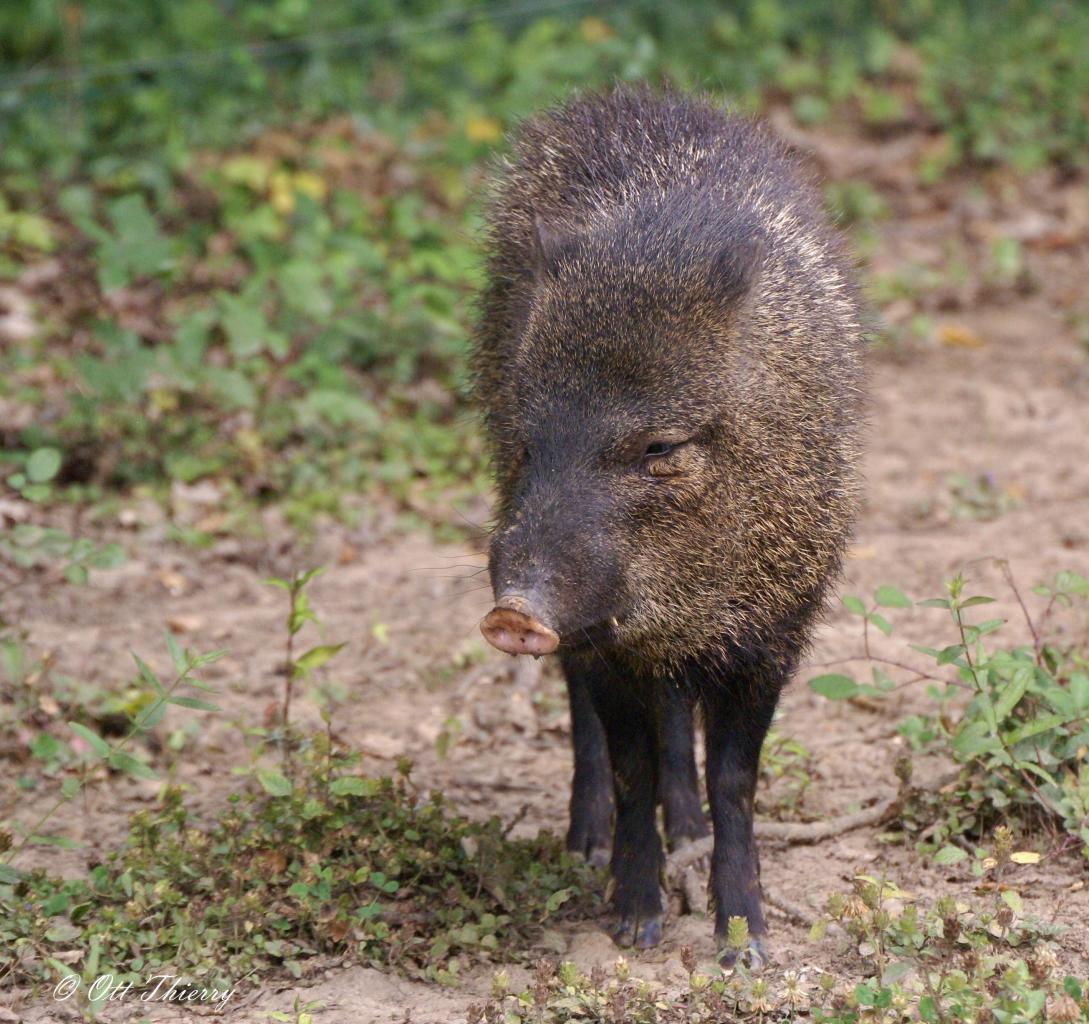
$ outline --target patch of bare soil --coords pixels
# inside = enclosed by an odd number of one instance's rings
[[[54,651],[57,670],[93,683],[115,680],[131,672],[130,649],[165,669],[161,632],[171,622],[191,647],[230,651],[210,672],[227,714],[202,719],[178,768],[200,808],[220,807],[239,753],[237,723],[257,723],[282,692],[284,594],[260,584],[270,572],[322,562],[331,566],[312,588],[327,638],[350,645],[325,671],[324,682],[338,699],[333,729],[341,740],[363,751],[374,771],[390,771],[400,756],[413,758],[417,782],[443,790],[465,814],[516,819],[518,833],[565,829],[571,754],[564,691],[553,666],[538,671],[488,653],[475,627],[490,604],[479,552],[436,545],[421,537],[393,540],[376,529],[331,530],[315,552],[232,549],[197,554],[159,543],[154,525],[129,537],[129,563],[80,589],[60,588],[29,596],[22,618],[36,647]],[[1089,573],[1089,355],[1071,332],[1086,266],[1089,193],[1084,182],[1042,181],[919,193],[911,183],[909,154],[884,163],[876,150],[858,171],[878,183],[894,214],[882,228],[872,264],[878,274],[924,265],[941,274],[951,246],[973,258],[998,229],[1023,238],[1027,279],[1004,288],[974,278],[890,303],[885,312],[894,323],[923,311],[931,318],[933,338],[897,344],[875,353],[867,503],[846,568],[842,592],[865,593],[892,582],[916,598],[940,595],[942,581],[964,568],[974,591],[994,595],[1013,632],[1026,627],[993,559],[1006,559],[1023,590],[1065,568]],[[804,681],[819,671],[861,668],[859,627],[837,604],[831,608],[807,664],[784,699],[776,729],[801,741],[813,754],[813,778],[801,807],[808,818],[835,815],[897,788],[892,765],[905,748],[892,726],[923,699],[910,687],[876,710],[824,701]],[[411,1020],[419,1024],[457,1020],[488,991],[488,971],[478,970],[453,990],[356,967],[340,967],[300,986],[287,979],[244,991],[221,1019],[250,1022],[299,1000],[319,1002],[313,1020],[328,1024]],[[973,892],[967,870],[924,866],[912,851],[882,844],[872,828],[853,831],[811,847],[762,843],[763,884],[769,893],[816,916],[826,895],[858,873],[884,873],[915,893]],[[1044,858],[1017,875],[1027,912],[1066,927],[1058,943],[1065,966],[1084,970],[1089,954],[1089,891],[1085,863],[1040,836]],[[120,780],[92,791],[83,817],[67,823],[92,851],[118,841],[130,811],[155,797],[155,789]],[[709,920],[686,915],[671,919],[661,948],[628,955],[635,972],[668,986],[686,978],[677,954],[685,943],[703,960],[714,954]],[[836,965],[835,942],[812,943],[805,930],[772,910],[772,962],[817,969]],[[593,920],[549,934],[547,955],[574,960],[583,969],[614,961],[618,952]],[[917,610],[897,617],[897,632],[881,649],[908,657],[906,642],[931,643],[945,635],[939,611]],[[829,143],[819,153],[826,170],[849,169],[869,152]],[[34,803],[5,783],[0,814],[30,820]],[[38,1000],[19,1009],[27,1021],[64,1020],[64,1006]],[[436,740],[453,719],[459,724],[445,758],[438,757]],[[82,864],[72,854],[49,854],[50,865],[75,872]],[[126,1020],[149,1008],[121,1006],[103,1013],[103,1020]],[[190,1020],[194,1012],[155,1008],[150,1020]],[[318,724],[316,705],[305,698],[297,703],[297,718]]]

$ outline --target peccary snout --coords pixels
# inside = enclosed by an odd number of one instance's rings
[[[522,460],[519,484],[490,539],[488,569],[496,604],[480,624],[486,641],[506,654],[539,656],[593,645],[626,608],[621,552],[622,537],[617,522],[624,505],[610,477],[596,468],[584,451],[586,432],[562,431],[556,424],[563,413],[542,423],[541,433],[533,439],[536,455]],[[591,426],[584,415],[579,421]]]
[[[515,594],[501,596],[496,606],[483,620],[480,629],[486,640],[500,651],[513,655],[528,655],[539,656],[553,653],[559,645],[559,635],[543,622],[531,598]]]

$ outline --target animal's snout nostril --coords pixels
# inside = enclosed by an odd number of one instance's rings
[[[553,653],[559,645],[559,635],[529,612],[527,602],[519,597],[501,599],[499,604],[481,622],[481,631],[487,641],[499,650],[512,655],[527,654],[537,656]]]

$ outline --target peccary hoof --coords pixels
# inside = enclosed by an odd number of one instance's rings
[[[604,868],[611,862],[611,808],[607,808],[608,816],[602,814],[598,808],[580,808],[577,813],[572,812],[572,820],[566,838],[566,849],[571,855],[583,859],[594,868]]]
[[[631,918],[620,918],[610,930],[610,935],[616,944],[623,947],[634,947],[640,949],[646,949],[655,947],[661,942],[663,933],[662,918],[660,914],[639,919]]]
[[[587,863],[593,867],[600,869],[608,866],[611,858],[611,851],[609,847],[596,847],[589,851],[586,857]]]
[[[718,954],[718,961],[723,968],[732,968],[740,964],[744,966],[751,972],[758,972],[766,965],[768,960],[764,938],[752,938],[747,948],[740,952],[736,949],[722,948]]]
[[[611,848],[607,846],[597,846],[587,849],[582,846],[573,844],[569,841],[567,846],[568,852],[572,857],[585,862],[595,869],[605,868],[609,865],[611,857]]]

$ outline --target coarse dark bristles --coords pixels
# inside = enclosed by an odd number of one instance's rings
[[[699,439],[681,473],[652,497],[635,477],[614,476],[624,496],[593,522],[596,530],[607,520],[629,606],[611,639],[640,664],[665,668],[709,654],[794,664],[818,613],[827,585],[836,576],[858,502],[857,464],[863,420],[864,351],[857,299],[840,239],[829,227],[816,192],[784,147],[761,127],[701,99],[628,87],[582,97],[525,121],[514,134],[512,154],[496,175],[488,211],[487,285],[482,296],[473,361],[475,396],[484,416],[496,473],[500,532],[516,517],[520,471],[530,449],[547,435],[558,472],[581,472],[630,433],[657,427]]]

